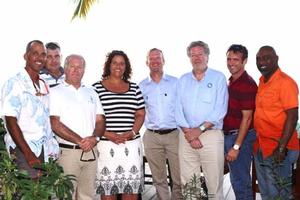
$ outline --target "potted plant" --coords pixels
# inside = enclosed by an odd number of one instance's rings
[[[25,171],[19,170],[13,161],[13,158],[10,158],[6,150],[3,138],[5,133],[5,130],[2,119],[0,119],[0,183],[0,200],[13,200],[17,199],[28,200],[48,200],[54,197],[61,199],[72,199],[73,186],[71,181],[75,178],[71,175],[64,175],[63,170],[54,160],[50,159],[49,162],[43,164],[37,168],[41,170],[41,175],[38,180],[34,181],[29,176]]]

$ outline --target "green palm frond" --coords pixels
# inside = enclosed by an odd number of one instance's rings
[[[82,18],[86,18],[87,15],[91,7],[97,0],[74,0],[74,1],[77,5],[76,9],[75,10],[73,15],[72,20],[77,17]]]

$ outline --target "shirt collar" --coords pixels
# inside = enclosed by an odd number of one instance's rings
[[[244,79],[248,76],[248,72],[247,74],[246,69],[241,75],[241,76],[237,78],[234,82],[236,82],[240,80]],[[233,77],[232,76],[228,79],[230,83],[233,83]]]
[[[65,87],[74,87],[74,86],[66,82],[65,83],[65,79],[62,83]],[[80,88],[86,87],[85,86],[85,85],[81,83]]]
[[[276,79],[282,72],[280,68],[278,66],[278,68],[266,83],[265,82],[265,77],[263,76],[261,76],[259,80],[260,80],[261,83],[267,84],[271,82],[272,82],[272,80]]]
[[[169,80],[168,76],[164,73],[163,73],[161,81],[162,80],[168,81]],[[152,79],[150,75],[150,73],[147,78],[147,84],[151,84],[149,83],[154,82],[153,80],[152,82]]]
[[[44,67],[41,71],[41,73],[43,73],[47,75],[51,75],[49,71]],[[59,70],[63,76],[64,72],[64,68],[60,66],[59,69]]]

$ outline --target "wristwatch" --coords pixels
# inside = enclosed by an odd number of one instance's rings
[[[201,126],[200,124],[199,130],[200,128],[201,132],[205,132],[206,130],[206,128],[203,123]]]
[[[240,145],[236,144],[234,144],[233,147],[234,150],[239,150],[240,149]]]
[[[286,149],[285,147],[279,147],[279,153],[283,153],[287,150]]]
[[[94,136],[96,140],[98,144],[99,140],[100,142],[100,137],[95,135]]]

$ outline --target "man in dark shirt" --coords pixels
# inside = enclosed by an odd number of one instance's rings
[[[247,62],[248,52],[245,46],[235,44],[230,46],[227,52],[227,66],[231,75],[228,88],[229,94],[228,111],[224,119],[223,129],[225,137],[225,158],[228,163],[230,172],[230,178],[236,198],[240,200],[252,200],[253,198],[251,182],[250,169],[252,157],[252,149],[256,134],[253,128],[253,124],[252,120],[255,107],[255,99],[257,91],[257,86],[254,80],[248,74],[245,70],[245,66]]]

